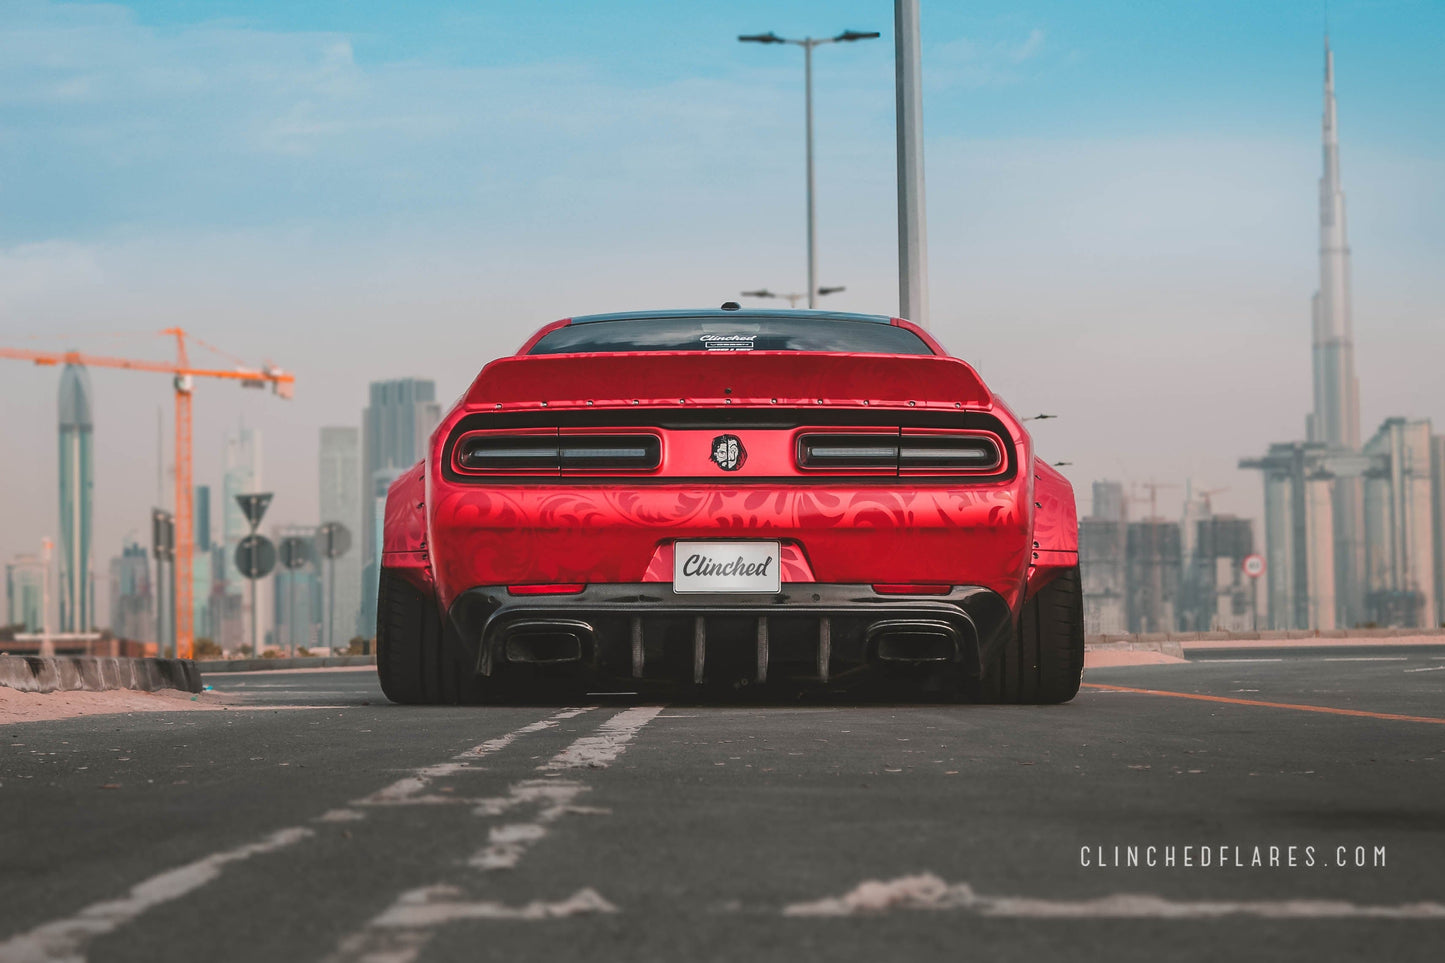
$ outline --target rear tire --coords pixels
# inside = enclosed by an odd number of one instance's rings
[[[1079,569],[1074,567],[1064,571],[1043,587],[1025,604],[1020,621],[1020,632],[1002,648],[983,680],[982,692],[986,701],[1016,704],[1056,704],[1070,701],[1078,692],[1082,676],[1084,648],[1083,604]]]
[[[421,592],[399,575],[383,569],[379,579],[377,609],[377,663],[379,680],[384,693],[393,702],[414,705],[460,704],[475,700],[481,688],[472,683],[472,675],[451,653],[444,637],[445,627],[433,595]]]

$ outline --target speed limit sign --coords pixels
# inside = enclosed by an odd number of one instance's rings
[[[1242,563],[1242,567],[1244,574],[1252,578],[1258,578],[1265,572],[1265,562],[1262,556],[1258,554],[1250,554],[1243,559]]]

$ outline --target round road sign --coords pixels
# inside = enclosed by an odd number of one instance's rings
[[[311,555],[311,540],[301,536],[287,536],[281,540],[279,548],[279,558],[282,565],[287,569],[294,570],[302,568],[309,562]]]
[[[268,538],[258,535],[249,535],[238,543],[235,555],[235,561],[239,572],[249,579],[255,580],[266,576],[274,569],[277,558],[275,546]]]
[[[1244,574],[1252,578],[1259,578],[1265,571],[1265,562],[1263,557],[1258,554],[1252,554],[1245,557],[1242,562],[1242,569]]]
[[[317,542],[322,557],[334,559],[343,555],[349,550],[351,543],[351,534],[345,525],[339,522],[329,522],[322,525],[318,531]]]

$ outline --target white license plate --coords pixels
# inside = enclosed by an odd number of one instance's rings
[[[683,541],[675,543],[673,588],[675,593],[779,593],[781,589],[780,560],[780,541]]]

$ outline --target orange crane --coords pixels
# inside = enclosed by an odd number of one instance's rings
[[[1133,487],[1143,488],[1149,491],[1150,514],[1149,520],[1154,520],[1158,518],[1157,509],[1157,497],[1159,489],[1180,487],[1174,483],[1160,483],[1151,480],[1147,482],[1133,482]],[[1133,501],[1143,501],[1144,499],[1138,496],[1130,495],[1129,499]]]
[[[1230,491],[1230,488],[1226,486],[1217,488],[1200,490],[1192,493],[1203,501],[1206,514],[1213,515],[1211,498],[1213,495]]]
[[[176,340],[176,359],[174,363],[88,355],[73,351],[53,352],[0,348],[0,358],[28,361],[45,366],[69,364],[172,374],[175,400],[175,563],[177,573],[175,599],[175,637],[177,658],[190,658],[193,654],[193,575],[194,535],[192,469],[192,396],[194,379],[200,377],[238,380],[243,387],[263,388],[269,383],[274,393],[283,398],[291,398],[294,386],[294,376],[268,364],[258,368],[238,367],[232,370],[193,368],[190,363],[186,342],[189,334],[177,326],[159,332]]]

